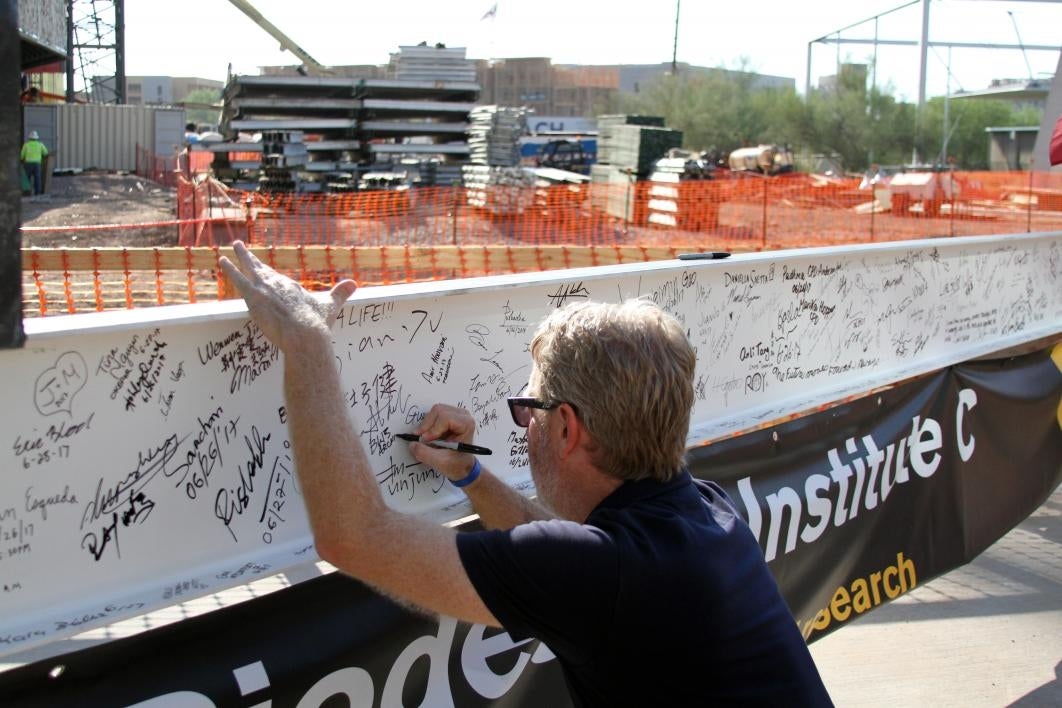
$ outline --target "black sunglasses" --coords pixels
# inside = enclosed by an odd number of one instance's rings
[[[550,410],[554,409],[560,406],[562,402],[547,402],[533,397],[523,396],[516,396],[506,398],[513,421],[518,426],[524,428],[528,427],[531,419],[531,409]],[[526,383],[518,392],[523,392],[527,387]]]

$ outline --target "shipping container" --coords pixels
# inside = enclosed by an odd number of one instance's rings
[[[119,105],[81,104],[28,106],[24,106],[24,138],[32,130],[38,130],[52,156],[50,165],[52,169],[96,169],[112,171],[135,171],[137,146],[153,151],[160,157],[175,156],[183,142],[184,110],[179,108]],[[55,136],[49,141],[46,136]]]

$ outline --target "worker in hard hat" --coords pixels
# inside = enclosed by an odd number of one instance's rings
[[[34,130],[29,132],[28,139],[21,148],[20,158],[32,188],[32,194],[35,196],[43,193],[43,183],[42,164],[49,153],[45,145],[40,141],[38,132]]]

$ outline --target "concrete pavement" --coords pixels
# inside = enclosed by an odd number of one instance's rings
[[[816,642],[810,647],[826,686],[838,707],[879,706],[1018,706],[1022,708],[1062,706],[1062,486],[1035,513],[972,562],[930,582]]]

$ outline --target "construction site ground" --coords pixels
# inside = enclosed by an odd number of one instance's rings
[[[90,231],[77,229],[85,226],[111,224],[143,224],[176,219],[175,190],[135,175],[100,171],[67,176],[52,175],[49,193],[34,197],[23,197],[21,201],[21,220],[24,227],[70,227],[70,231],[64,230],[43,232],[23,231],[23,247],[68,248],[139,246],[174,246],[178,243],[174,226],[136,229],[135,235],[119,230]]]

